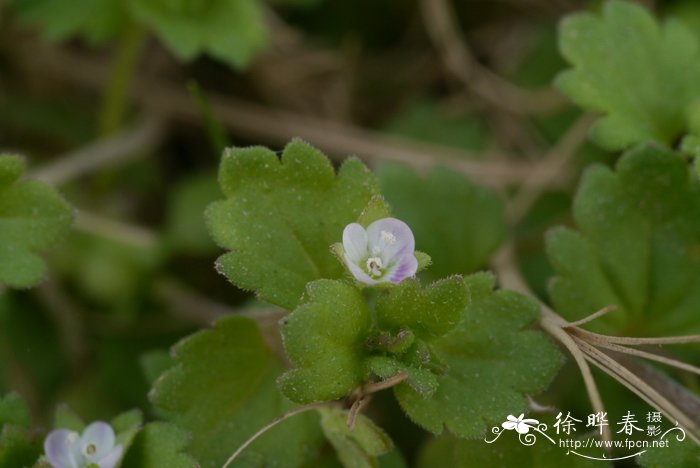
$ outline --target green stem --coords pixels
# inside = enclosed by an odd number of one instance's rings
[[[134,23],[123,34],[111,68],[109,80],[103,95],[102,105],[99,120],[99,135],[105,136],[116,132],[122,125],[127,108],[129,92],[135,71],[139,61],[147,35],[143,27]]]
[[[207,135],[210,144],[216,155],[220,155],[226,147],[230,146],[226,133],[221,124],[216,118],[209,99],[199,85],[197,81],[191,80],[188,84],[188,89],[190,93],[194,98],[197,104]]]

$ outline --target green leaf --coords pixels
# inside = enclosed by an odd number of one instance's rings
[[[595,166],[586,171],[574,202],[574,216],[578,230],[559,228],[550,233],[547,240],[547,253],[558,275],[550,284],[550,296],[557,311],[568,320],[577,320],[610,305],[618,306],[616,310],[587,325],[601,332],[635,336],[685,335],[700,332],[700,323],[697,312],[700,307],[700,187],[697,177],[691,175],[685,161],[676,154],[653,145],[644,145],[628,152],[619,161],[614,172],[602,166]]]
[[[535,444],[531,446],[525,446],[518,439],[517,434],[504,433],[494,444],[488,444],[482,440],[465,440],[446,435],[430,440],[422,449],[419,455],[417,468],[426,468],[441,466],[456,468],[478,468],[502,466],[516,466],[524,468],[558,468],[564,466],[575,468],[609,468],[613,465],[609,462],[583,458],[570,454],[568,449],[553,445],[543,437],[539,437]],[[681,466],[668,464],[664,466]]]
[[[630,2],[614,0],[605,3],[600,16],[589,13],[579,13],[565,19],[561,24],[559,34],[560,48],[563,55],[573,68],[562,73],[556,81],[557,86],[575,102],[585,109],[605,114],[592,129],[592,138],[601,146],[611,150],[620,150],[651,139],[670,145],[689,128],[688,115],[689,106],[700,96],[700,53],[697,37],[685,25],[675,20],[669,20],[660,25],[645,8]]]
[[[235,67],[244,67],[267,42],[267,34],[264,24],[262,6],[258,0],[202,0],[194,2],[189,0],[128,0],[128,6],[132,14],[155,32],[177,57],[185,61],[190,61],[205,53]]]
[[[427,101],[418,101],[407,104],[386,126],[385,130],[389,133],[427,142],[481,153],[485,148],[489,137],[487,127],[484,122],[477,116],[455,111],[455,106],[451,109],[446,106],[441,106],[439,102]]]
[[[526,409],[525,394],[535,394],[544,390],[553,378],[561,364],[561,356],[548,338],[541,332],[529,329],[539,317],[539,306],[535,301],[511,291],[492,291],[494,279],[487,274],[477,274],[466,278],[470,301],[463,320],[454,331],[431,342],[431,347],[437,358],[447,368],[438,378],[438,389],[429,396],[420,393],[404,382],[393,388],[400,404],[411,419],[433,433],[441,433],[445,427],[459,437],[472,438],[483,436],[487,426],[498,424],[509,414],[518,414]]]
[[[30,425],[30,417],[28,409],[19,395],[14,392],[0,398],[0,467],[29,467],[38,459],[40,452],[40,444],[32,438],[29,431]]]
[[[220,184],[226,199],[210,206],[206,213],[206,220],[211,234],[218,245],[231,251],[218,259],[217,268],[230,280],[241,288],[255,291],[262,299],[290,310],[297,306],[308,282],[322,278],[341,278],[345,270],[330,251],[330,246],[341,240],[344,226],[356,221],[373,196],[379,195],[374,177],[358,159],[350,159],[343,164],[336,175],[331,164],[324,155],[300,140],[294,140],[284,150],[281,160],[270,150],[259,147],[233,149],[226,152],[222,161],[219,176]]]
[[[17,393],[11,393],[0,399],[0,428],[6,425],[13,425],[28,428],[30,424],[30,415],[25,403]]]
[[[214,174],[207,172],[187,178],[176,187],[171,197],[166,226],[166,241],[169,247],[179,253],[198,255],[208,255],[217,250],[208,233],[203,218],[203,213],[208,205],[220,197],[220,193]]]
[[[122,0],[93,0],[89,1],[81,0],[10,0],[10,5],[16,12],[20,20],[26,23],[40,26],[43,34],[47,39],[54,41],[64,40],[77,36],[81,36],[94,43],[101,43],[113,38],[121,33],[127,27],[129,19]]]
[[[671,467],[688,468],[695,467],[700,465],[700,447],[686,437],[684,441],[678,441],[677,438],[680,434],[676,432],[671,432],[663,439],[668,441],[668,447],[661,447],[651,448],[645,451],[638,459],[639,465],[644,468],[664,468]]]
[[[356,222],[366,228],[375,221],[385,218],[391,217],[391,212],[389,207],[384,198],[380,194],[372,197],[366,207],[362,211]]]
[[[83,419],[77,414],[66,404],[61,404],[56,407],[54,414],[53,423],[53,429],[63,428],[80,433],[85,429],[86,425]]]
[[[40,455],[41,451],[41,446],[37,440],[32,439],[27,429],[12,425],[6,425],[0,432],[0,466],[5,467],[30,467],[36,462]]]
[[[126,452],[131,445],[134,438],[139,431],[143,422],[143,415],[141,411],[136,409],[122,413],[110,421],[110,423],[116,435],[116,443],[121,444]]]
[[[212,329],[197,333],[181,341],[175,348],[175,365],[159,378],[150,394],[154,406],[172,422],[190,433],[191,439],[187,451],[201,462],[203,467],[220,467],[233,452],[258,430],[293,407],[277,390],[275,382],[283,367],[265,344],[257,325],[248,318],[233,316],[220,320]],[[303,466],[306,459],[316,454],[321,438],[317,415],[308,413],[295,416],[272,429],[245,450],[234,466],[255,466],[288,467]]]
[[[147,425],[137,434],[130,448],[126,453],[120,466],[138,468],[158,468],[167,466],[169,468],[194,468],[200,466],[195,459],[184,452],[188,441],[187,433],[172,424],[160,422],[155,422]]]
[[[425,340],[430,340],[443,335],[456,326],[462,317],[468,300],[467,291],[463,279],[458,276],[435,282],[423,290],[416,279],[407,279],[391,289],[377,300],[376,315],[378,325],[382,329],[394,330],[409,329],[419,338]]]
[[[334,280],[318,280],[308,286],[308,300],[285,319],[282,329],[282,335],[285,349],[289,358],[297,367],[283,375],[279,382],[282,390],[291,400],[303,403],[336,399],[348,395],[353,389],[362,384],[366,376],[364,344],[371,325],[371,317],[363,296],[357,288],[345,282]]]
[[[24,168],[22,160],[16,156],[0,155],[0,285],[23,288],[34,286],[42,280],[46,273],[46,265],[38,254],[52,247],[67,231],[72,221],[71,208],[53,189],[38,181],[19,181]]]
[[[142,369],[144,375],[149,384],[153,385],[158,378],[175,363],[170,353],[164,350],[154,350],[143,354],[139,359],[139,363]]]
[[[425,277],[433,280],[455,274],[471,273],[483,267],[505,238],[506,228],[503,205],[498,196],[489,190],[474,185],[461,175],[447,168],[435,168],[424,178],[407,167],[399,165],[386,165],[380,167],[377,172],[382,192],[391,205],[394,215],[408,224],[415,235],[416,247],[430,255],[433,264],[424,273]]]
[[[357,416],[353,430],[349,429],[347,424],[348,412],[337,408],[321,408],[321,426],[324,433],[335,449],[340,460],[345,468],[372,468],[378,466],[377,457],[391,451],[394,444],[386,433],[372,422],[369,418],[361,414]]]

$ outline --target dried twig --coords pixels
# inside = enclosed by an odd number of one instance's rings
[[[57,186],[71,181],[78,177],[92,172],[96,170],[123,164],[145,154],[159,144],[164,135],[164,126],[161,119],[153,116],[144,119],[132,127],[110,137],[99,140],[70,153],[58,156],[53,162],[30,172],[29,176]]]
[[[555,180],[565,175],[569,170],[569,166],[575,156],[577,151],[584,142],[594,118],[591,114],[585,114],[576,121],[550,150],[547,154],[537,165],[535,169],[524,179],[517,195],[509,205],[508,214],[512,225],[516,225],[527,213],[545,189],[553,184]]]
[[[448,70],[464,83],[466,87],[490,103],[498,107],[515,113],[550,114],[564,106],[566,102],[561,95],[549,89],[543,90],[527,90],[519,87],[507,81],[483,66],[476,60],[468,48],[456,24],[453,14],[447,0],[421,0],[420,3],[427,30],[435,46],[439,51]]]
[[[307,140],[336,158],[344,158],[350,155],[359,156],[371,163],[387,161],[400,162],[421,170],[440,164],[450,167],[493,187],[507,187],[518,183],[527,178],[535,166],[531,163],[516,161],[494,154],[476,154],[461,150],[389,135],[357,127],[299,115],[286,111],[272,109],[231,97],[208,93],[214,114],[228,130],[256,140],[266,141],[273,144],[285,144],[290,138],[299,137]],[[22,64],[31,71],[39,71],[91,89],[99,90],[103,84],[106,66],[96,58],[90,58],[61,49],[47,50],[32,42],[30,55],[19,53],[19,58],[33,57]],[[171,84],[142,77],[134,88],[134,96],[141,104],[155,113],[197,124],[201,122],[201,116],[184,89]],[[558,185],[562,181],[552,181]]]
[[[160,239],[158,234],[146,228],[132,224],[119,221],[88,212],[84,211],[78,211],[75,218],[74,227],[79,230],[142,248],[152,248],[158,245]]]

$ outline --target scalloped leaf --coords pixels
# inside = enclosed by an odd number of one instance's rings
[[[599,166],[590,167],[584,175],[576,196],[573,209],[577,229],[559,228],[550,233],[547,240],[547,252],[557,274],[550,284],[550,296],[557,311],[568,320],[577,320],[610,305],[618,306],[616,310],[590,323],[587,327],[607,333],[638,336],[682,335],[700,332],[700,323],[697,312],[700,305],[700,183],[679,155],[654,145],[645,145],[627,152],[618,162],[615,171]]]
[[[39,253],[47,250],[60,240],[70,227],[72,220],[71,209],[65,200],[49,186],[41,182],[29,180],[19,180],[25,168],[22,159],[16,156],[0,155],[0,285],[4,284],[11,287],[24,288],[34,286],[44,278],[47,268]]]
[[[392,164],[378,167],[377,174],[382,191],[392,208],[394,216],[406,222],[415,234],[416,248],[430,255],[433,263],[421,276],[433,280],[456,274],[472,273],[483,267],[505,238],[506,226],[503,204],[497,195],[491,191],[473,184],[463,176],[447,168],[434,168],[425,178],[406,166]]]
[[[562,54],[573,68],[562,73],[556,80],[556,85],[576,103],[585,109],[605,114],[592,129],[592,138],[602,147],[612,150],[620,150],[652,139],[670,145],[692,126],[692,104],[700,95],[700,49],[697,38],[691,30],[679,21],[671,19],[660,25],[644,7],[626,1],[614,0],[604,3],[602,16],[586,12],[573,15],[562,21],[559,31],[559,43]]]
[[[175,363],[156,381],[150,396],[154,405],[168,420],[189,432],[191,438],[187,451],[202,463],[202,467],[220,467],[232,452],[259,429],[292,408],[292,404],[278,393],[275,382],[282,370],[282,365],[264,342],[256,323],[248,318],[233,316],[218,321],[212,329],[199,332],[181,341],[174,349]],[[289,467],[304,466],[305,461],[315,456],[323,439],[318,423],[318,415],[306,413],[294,417],[275,427],[247,448],[233,466],[256,466]]]
[[[262,147],[240,148],[227,150],[221,163],[219,181],[226,199],[212,204],[205,214],[209,230],[217,244],[231,251],[218,259],[217,267],[228,279],[241,288],[255,291],[262,299],[290,310],[298,305],[307,283],[320,278],[342,278],[345,270],[330,251],[330,246],[342,239],[342,232],[346,225],[356,221],[378,190],[375,178],[359,160],[352,158],[346,161],[336,174],[330,162],[322,153],[300,140],[293,140],[285,149],[280,160],[274,152]]]
[[[261,2],[257,0],[202,0],[194,2],[187,0],[128,0],[128,6],[134,17],[150,27],[178,58],[184,61],[190,61],[204,53],[240,69],[247,65],[255,54],[263,48],[267,42],[267,33],[263,19],[263,10]]]
[[[170,468],[196,468],[200,466],[194,458],[184,452],[189,439],[185,431],[171,424],[162,422],[152,422],[139,431],[121,463],[121,466],[137,468],[158,468],[166,466]]]
[[[464,313],[468,300],[467,290],[462,277],[454,276],[431,284],[423,289],[416,279],[407,279],[389,290],[377,300],[376,311],[376,319],[380,329],[397,331],[402,330],[409,330],[418,338],[425,340],[431,340],[447,333],[459,323]]]
[[[393,388],[402,407],[411,419],[431,432],[438,434],[446,428],[459,437],[472,438],[483,436],[487,427],[500,423],[506,415],[523,412],[527,405],[524,394],[537,394],[547,387],[560,367],[562,359],[557,349],[543,333],[529,328],[536,323],[539,316],[539,306],[535,301],[517,293],[505,290],[493,291],[494,278],[486,274],[477,274],[466,278],[470,301],[463,320],[455,330],[431,342],[432,351],[445,367],[445,371],[438,377],[438,389],[429,396],[418,392],[407,383],[402,383]]]
[[[308,300],[285,319],[281,330],[285,349],[289,358],[297,367],[284,374],[279,381],[280,386],[285,395],[294,401],[302,403],[337,399],[347,395],[364,382],[367,373],[365,363],[367,352],[363,349],[371,324],[371,316],[361,292],[353,285],[338,280],[318,280],[308,286]]]

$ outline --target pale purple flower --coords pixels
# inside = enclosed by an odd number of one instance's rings
[[[540,421],[533,419],[524,419],[524,414],[520,414],[518,418],[517,418],[512,415],[507,415],[507,421],[502,423],[502,427],[507,430],[511,430],[515,429],[519,434],[527,434],[532,425],[536,426]]]
[[[98,421],[89,425],[82,434],[66,429],[58,429],[49,433],[44,442],[44,449],[50,464],[53,468],[83,468],[93,464],[103,468],[114,468],[122,457],[123,445],[115,445],[116,440],[114,432],[111,426],[104,422]]]
[[[344,229],[343,236],[344,261],[355,279],[366,284],[373,284],[390,282],[397,283],[416,274],[418,262],[414,254],[415,242],[412,231],[404,222],[394,218],[384,218],[371,223],[366,229],[357,223],[350,224]]]

